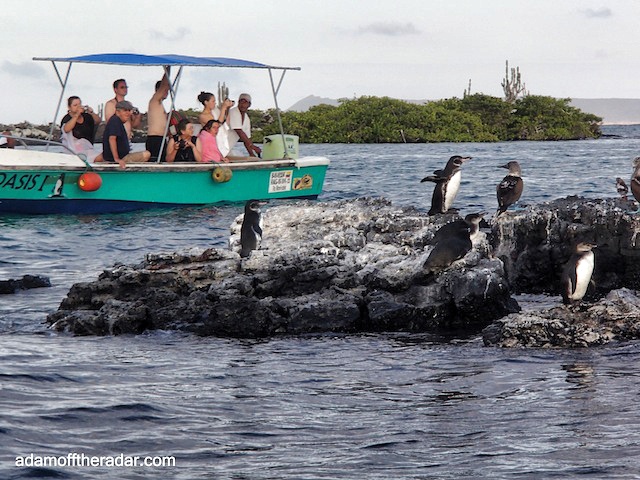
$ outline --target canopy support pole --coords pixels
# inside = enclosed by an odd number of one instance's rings
[[[66,87],[70,73],[72,62],[69,62],[64,80],[62,78],[55,62],[56,61],[51,61],[52,64],[59,81],[62,88],[51,125],[50,130],[48,137],[48,140],[53,140],[53,132],[55,127],[57,116],[60,110]],[[46,145],[46,151],[48,151],[49,144]]]
[[[163,153],[165,149],[165,144],[169,130],[172,114],[175,107],[175,97],[176,97],[183,67],[181,65],[179,68],[173,83],[171,82],[170,71],[170,66],[164,66],[164,75],[166,76],[169,86],[169,94],[171,101],[171,106],[169,111],[167,115],[167,119],[165,125],[162,142],[158,156],[157,163],[160,163]]]
[[[286,70],[282,70],[282,73],[277,87],[275,86],[273,77],[272,68],[269,68],[268,71],[274,100],[276,115],[278,121],[280,132],[282,139],[282,143],[284,147],[283,158],[289,159],[289,157],[286,146],[284,130],[277,98],[278,93],[286,72]]]

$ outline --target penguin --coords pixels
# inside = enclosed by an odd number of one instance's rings
[[[497,194],[498,206],[497,215],[504,213],[508,207],[515,203],[520,199],[524,185],[521,176],[521,167],[517,161],[511,161],[506,164],[498,167],[509,169],[509,172],[497,186]]]
[[[451,207],[459,190],[461,178],[461,167],[464,162],[471,160],[472,157],[464,157],[456,155],[457,156],[451,156],[444,169],[434,171],[434,175],[427,176],[422,179],[421,183],[429,181],[436,184],[433,190],[431,207],[428,214],[433,215],[440,213],[446,213]]]
[[[570,305],[579,302],[584,296],[590,283],[594,267],[594,255],[592,250],[597,245],[586,242],[580,242],[575,247],[575,252],[564,267],[561,277],[561,293],[564,305]]]
[[[423,266],[426,273],[434,272],[443,270],[447,268],[454,262],[464,257],[473,248],[473,243],[479,232],[479,226],[482,219],[486,212],[479,212],[481,213],[468,214],[464,220],[457,220],[442,226],[434,235],[434,240],[435,244]]]
[[[252,251],[260,248],[262,237],[262,215],[259,207],[268,203],[258,200],[249,200],[245,205],[243,223],[242,221],[240,239],[241,247],[240,256],[244,258],[249,257]]]
[[[632,194],[636,201],[640,202],[640,157],[636,157],[633,162],[634,170],[633,174],[631,178],[630,186]]]
[[[628,192],[628,188],[626,184],[622,178],[618,177],[616,179],[616,189],[621,198],[626,199]]]

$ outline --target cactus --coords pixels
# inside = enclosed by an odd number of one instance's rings
[[[509,70],[508,59],[506,62],[506,74],[504,79],[501,84],[505,94],[505,101],[513,104],[518,97],[527,95],[526,87],[524,83],[521,82],[521,75],[519,71],[519,67],[513,68],[511,70],[511,76],[509,79]]]
[[[218,84],[218,92],[217,101],[220,106],[229,96],[229,90],[225,83],[223,81],[222,86],[219,81]]]

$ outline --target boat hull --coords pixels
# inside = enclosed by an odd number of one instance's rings
[[[315,198],[321,193],[329,160],[322,157],[307,157],[295,160],[255,161],[235,162],[224,166],[228,180],[222,175],[214,175],[217,165],[203,164],[130,164],[124,170],[113,164],[97,164],[89,166],[81,162],[75,163],[77,159],[51,167],[34,165],[0,162],[0,213],[41,214],[64,213],[78,214],[115,213],[142,209],[243,202],[252,199],[262,200],[296,198]],[[100,176],[101,184],[94,192],[81,188],[80,176],[89,170]],[[64,155],[72,160],[76,157]]]

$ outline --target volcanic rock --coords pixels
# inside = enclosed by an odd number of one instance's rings
[[[237,245],[241,216],[232,226],[232,250],[215,249],[197,250],[183,253],[149,254],[138,266],[119,265],[102,273],[97,280],[74,285],[55,313],[46,319],[55,329],[80,334],[138,333],[147,329],[173,329],[207,335],[251,338],[276,335],[324,332],[373,332],[378,331],[447,332],[451,331],[478,332],[492,321],[519,310],[506,282],[502,261],[490,257],[490,247],[485,234],[481,232],[472,251],[445,271],[435,275],[425,275],[422,266],[432,248],[430,244],[436,230],[444,224],[460,217],[452,214],[431,217],[413,208],[395,208],[385,199],[359,199],[324,203],[304,202],[273,207],[265,210],[263,249],[255,251],[246,259],[239,258]]]
[[[593,304],[584,304],[576,307],[563,305],[549,309],[511,314],[504,318],[496,321],[482,331],[485,345],[505,347],[579,347],[598,346],[614,341],[620,341],[640,338],[640,298],[635,291],[624,288],[612,291],[604,298]]]

